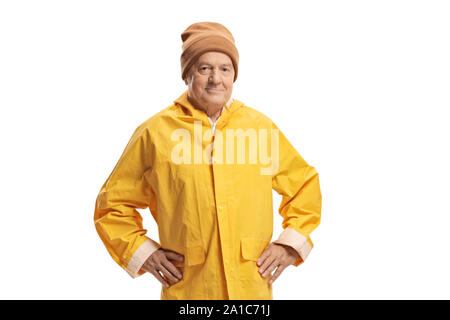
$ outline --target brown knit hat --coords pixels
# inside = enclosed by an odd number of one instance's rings
[[[227,54],[231,59],[233,63],[235,73],[233,82],[237,80],[239,55],[234,42],[234,38],[229,30],[221,24],[213,22],[199,22],[191,25],[181,34],[181,37],[183,42],[182,49],[183,51],[180,60],[181,64],[182,78],[184,80],[190,68],[203,53],[210,51],[218,51]]]

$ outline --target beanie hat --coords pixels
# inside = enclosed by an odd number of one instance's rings
[[[180,59],[181,65],[182,77],[183,81],[186,77],[187,73],[191,67],[203,53],[210,51],[218,51],[226,54],[231,58],[234,68],[235,73],[233,82],[237,80],[239,55],[234,42],[234,38],[229,30],[221,24],[213,22],[199,22],[191,25],[181,34],[182,42],[183,40],[182,49],[183,51]]]

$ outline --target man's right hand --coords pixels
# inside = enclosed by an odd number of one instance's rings
[[[170,286],[169,281],[175,283],[182,279],[182,273],[175,266],[170,260],[182,262],[184,261],[184,256],[173,251],[161,248],[159,248],[146,260],[141,268],[145,271],[149,272],[159,281],[168,288]],[[162,274],[161,276],[160,271]]]

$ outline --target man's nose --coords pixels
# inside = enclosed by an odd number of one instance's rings
[[[209,77],[209,82],[214,83],[216,84],[221,82],[221,79],[220,74],[216,68],[213,68]]]

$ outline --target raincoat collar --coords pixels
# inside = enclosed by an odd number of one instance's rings
[[[207,114],[203,111],[196,108],[189,102],[188,97],[188,90],[186,90],[176,99],[174,101],[175,105],[182,107],[184,113],[180,117],[187,120],[188,118],[201,120],[210,123]],[[233,113],[240,108],[243,104],[242,102],[236,99],[231,99],[228,103],[222,110],[219,120],[223,119],[225,122],[231,115]]]

